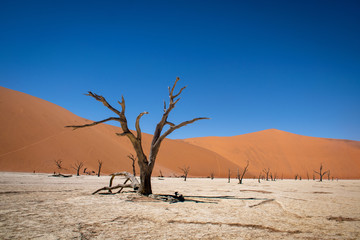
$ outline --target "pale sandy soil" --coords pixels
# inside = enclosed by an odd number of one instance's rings
[[[172,194],[177,191],[187,196],[228,196],[233,198],[225,199],[187,197],[208,202],[204,203],[187,202],[171,204],[139,196],[133,193],[126,193],[115,195],[90,195],[93,191],[108,184],[109,177],[84,176],[68,178],[58,178],[50,177],[46,174],[14,173],[0,172],[0,239],[360,239],[360,180],[346,180],[317,182],[305,180],[299,181],[287,180],[272,182],[263,181],[259,184],[257,180],[245,179],[243,185],[239,185],[235,179],[229,184],[226,179],[189,179],[185,183],[183,179],[169,178],[162,180],[153,177],[153,192],[157,194]]]

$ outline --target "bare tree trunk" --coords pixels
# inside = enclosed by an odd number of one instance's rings
[[[240,173],[239,175],[239,168],[238,171],[238,176],[239,184],[242,184],[243,178],[245,174],[247,171],[249,165],[249,161],[247,161],[247,164],[243,170],[241,175]]]
[[[231,172],[229,168],[228,170],[228,183],[230,183],[231,177]]]
[[[270,168],[266,168],[268,169],[263,169],[264,174],[265,172],[266,181],[269,181],[269,178]]]
[[[100,177],[102,165],[104,163],[100,160],[98,160],[98,175],[97,173],[98,177]]]
[[[260,171],[258,178],[258,183],[262,182],[261,181],[261,176],[262,178],[261,173]]]
[[[147,170],[143,170],[142,172],[140,169],[140,186],[138,190],[138,194],[139,193],[143,195],[148,195],[152,194],[151,177],[151,172]]]

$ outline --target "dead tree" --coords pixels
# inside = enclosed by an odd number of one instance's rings
[[[136,158],[131,152],[129,156],[128,154],[128,158],[130,158],[132,162],[131,164],[134,177],[135,176],[136,176],[135,164]]]
[[[328,170],[324,172],[322,172],[323,167],[322,164],[323,163],[321,163],[319,172],[314,170],[315,173],[319,175],[320,180],[318,181],[322,182],[323,176],[330,171]]]
[[[273,176],[273,181],[276,181],[277,177],[277,173],[275,172]]]
[[[190,166],[185,166],[187,167],[183,166],[185,167],[179,167],[180,170],[182,170],[184,179],[184,181],[186,181],[190,168]]]
[[[327,177],[328,177],[328,181],[330,181],[330,170],[328,170]]]
[[[306,176],[307,174],[307,180],[309,180],[309,173],[307,171]]]
[[[138,192],[143,195],[147,195],[152,194],[151,181],[151,176],[161,144],[166,137],[174,131],[182,127],[200,120],[209,118],[201,117],[186,121],[179,124],[175,124],[169,121],[168,120],[169,115],[180,99],[179,96],[186,87],[181,88],[178,93],[174,93],[177,82],[181,79],[177,78],[171,89],[169,86],[169,102],[168,107],[165,101],[164,104],[164,112],[161,119],[155,129],[149,152],[150,152],[149,156],[146,156],[143,150],[142,141],[142,135],[140,125],[140,120],[143,115],[148,114],[148,112],[143,112],[138,115],[135,122],[136,133],[131,132],[128,126],[127,119],[125,115],[125,101],[123,95],[121,101],[118,101],[121,107],[120,111],[111,106],[104,97],[88,91],[87,95],[102,103],[106,107],[116,114],[116,117],[110,117],[106,119],[88,124],[80,125],[66,126],[75,129],[94,126],[103,123],[110,121],[116,121],[120,123],[122,129],[122,133],[117,133],[118,136],[126,136],[132,144],[137,156],[138,163],[140,170],[140,185]],[[163,132],[164,126],[170,126],[167,130]]]
[[[262,179],[261,171],[258,176],[258,183],[261,183],[261,177]]]
[[[77,174],[77,176],[80,176],[80,171],[83,166],[84,166],[84,162],[80,161],[77,161],[72,168],[76,170]]]
[[[231,172],[229,168],[228,170],[228,183],[230,183],[231,177]]]
[[[52,175],[50,176],[55,177],[72,177],[72,175],[67,175],[61,174],[61,170],[68,170],[64,168],[63,168],[62,164],[62,160],[60,159],[54,161],[56,166],[59,171],[57,175],[55,171],[53,172],[55,173]]]
[[[54,161],[56,166],[59,171],[59,175],[61,171],[63,169],[64,169],[62,165],[62,161],[63,160],[59,159]]]
[[[116,193],[120,193],[123,189],[124,188],[132,188],[135,190],[137,190],[138,189],[140,185],[136,177],[131,174],[127,172],[118,172],[120,173],[115,173],[111,174],[110,183],[109,181],[109,185],[107,188],[106,186],[97,190],[91,194],[95,194],[101,191],[107,190],[111,195],[112,191],[112,190],[120,188],[120,190]],[[125,180],[123,184],[119,184],[114,186],[112,186],[115,176],[125,176],[126,179]],[[128,183],[126,182],[130,181],[130,183]]]
[[[238,172],[237,177],[239,181],[239,184],[242,184],[243,178],[247,170],[249,165],[249,161],[247,161],[247,163],[241,174],[240,173],[238,168]]]
[[[215,172],[211,171],[210,176],[211,180],[215,179],[214,178],[214,173]]]
[[[98,175],[97,173],[98,177],[100,177],[102,165],[103,164],[102,160],[98,160]]]
[[[299,175],[297,173],[295,176],[295,180],[297,180]]]
[[[264,171],[266,181],[269,181],[269,178],[270,168],[265,169],[267,168],[263,169],[263,173]]]
[[[164,177],[162,172],[163,171],[159,170],[160,175],[158,176],[161,178],[163,178]],[[134,165],[133,167],[133,171],[135,171]],[[135,176],[135,175],[134,174],[134,176]]]

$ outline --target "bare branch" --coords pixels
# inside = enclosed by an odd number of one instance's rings
[[[98,101],[102,102],[104,106],[105,106],[112,111],[118,115],[121,116],[121,112],[111,106],[103,96],[99,95],[96,94],[91,92],[90,90],[88,93],[88,94],[85,95],[90,96],[94,98]],[[124,109],[123,110],[124,112]]]
[[[124,132],[122,133],[116,133],[117,136],[125,136],[129,133]]]
[[[178,129],[182,127],[195,122],[199,120],[207,119],[211,119],[210,118],[202,117],[198,118],[195,118],[191,120],[187,121],[185,121],[177,125],[169,127],[171,128],[169,129],[162,135],[160,137],[155,144],[156,145],[160,144],[163,139],[164,139],[170,134],[177,129]]]
[[[172,96],[173,96],[173,92],[175,88],[177,83],[180,79],[181,78],[177,77],[175,82],[174,83],[172,88],[170,92],[170,86],[169,89],[169,95]]]
[[[174,96],[172,98],[174,99],[180,95],[181,93],[187,86],[183,86],[185,87],[182,87],[178,93]]]
[[[73,130],[75,130],[79,128],[81,128],[93,126],[106,122],[111,121],[116,121],[120,122],[120,118],[115,117],[111,117],[100,121],[98,121],[88,124],[80,125],[76,125],[64,126],[68,128],[73,128]]]
[[[176,124],[166,121],[165,124],[167,124],[171,126],[172,127],[176,126],[174,125]]]
[[[131,155],[128,155],[128,158],[132,160],[132,165],[133,175],[136,176],[135,164],[136,158],[133,154],[129,154]]]
[[[136,120],[136,121],[135,125],[137,133],[137,139],[140,140],[141,140],[141,131],[139,121],[140,123],[140,119],[144,114],[148,114],[148,112],[143,112],[139,114]]]
[[[121,105],[122,110],[121,113],[123,116],[125,113],[125,101],[123,96],[122,95],[122,100],[117,102]]]

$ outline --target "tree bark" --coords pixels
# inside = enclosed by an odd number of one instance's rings
[[[145,196],[152,194],[151,177],[151,175],[152,171],[150,171],[147,169],[146,169],[142,171],[141,169],[140,174],[140,186],[138,190],[138,194],[139,193],[143,195],[147,195]]]

